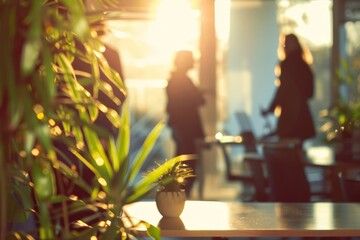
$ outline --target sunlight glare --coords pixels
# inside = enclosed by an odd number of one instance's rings
[[[334,229],[335,226],[334,225],[335,214],[334,209],[330,203],[321,203],[323,204],[318,204],[314,205],[314,210],[315,218],[314,225],[317,227],[315,228],[330,229]]]
[[[328,0],[322,1],[313,1],[306,3],[295,5],[287,9],[285,16],[287,19],[295,21],[297,24],[295,31],[296,33],[309,41],[314,47],[318,47],[331,46],[331,35],[332,31],[330,21],[331,23],[331,8],[332,2]],[[280,2],[280,4],[288,5],[289,1],[285,0]],[[304,19],[304,15],[306,12],[307,19]],[[294,31],[294,29],[291,30]]]
[[[215,11],[216,17],[215,15],[216,23],[216,31],[218,40],[225,44],[227,43],[229,39],[230,29],[230,15],[231,1],[229,0],[216,0],[215,5]]]
[[[324,164],[329,163],[329,158],[332,162],[334,158],[333,148],[332,150],[331,147],[327,146],[312,146],[314,147],[309,147],[307,150],[307,156],[312,159],[316,160],[319,164],[323,163]]]
[[[223,202],[204,202],[198,201],[200,202],[192,202],[191,205],[186,203],[183,214],[182,213],[181,218],[185,225],[186,229],[190,230],[201,229],[230,229],[230,221],[229,223],[230,216],[229,207],[227,203]],[[217,221],[213,221],[213,216],[216,216]],[[204,218],[200,216],[209,216],[208,218]],[[197,212],[196,216],[193,215],[194,212]],[[201,219],[201,221],[198,220]]]
[[[176,50],[193,48],[195,39],[196,39],[199,31],[197,21],[199,15],[197,11],[191,8],[189,1],[179,0],[161,0],[156,15],[156,19],[153,26],[153,29],[149,31],[150,36],[148,40],[151,45],[160,49],[164,52],[175,52]]]

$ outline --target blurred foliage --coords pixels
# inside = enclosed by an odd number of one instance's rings
[[[163,121],[158,123],[148,135],[133,160],[129,162],[130,126],[128,108],[126,102],[113,101],[118,107],[111,109],[97,97],[100,92],[110,96],[115,89],[103,87],[106,78],[126,97],[126,90],[118,73],[112,69],[103,54],[105,47],[93,27],[100,21],[106,21],[106,14],[101,12],[88,15],[84,1],[62,0],[0,0],[0,51],[3,55],[0,59],[0,132],[0,239],[126,239],[134,236],[132,230],[134,225],[143,224],[153,238],[160,238],[159,229],[144,222],[134,223],[122,220],[128,216],[122,212],[122,207],[142,198],[156,187],[155,181],[171,166],[159,164],[159,169],[137,181],[142,165],[151,152],[164,125]],[[118,133],[114,136],[96,122],[100,114],[104,114]],[[121,0],[95,0],[96,4],[105,8],[117,7]],[[81,61],[89,66],[89,71],[74,68],[74,61]],[[181,161],[185,157],[177,157],[174,162]]]
[[[320,112],[320,116],[324,121],[321,130],[326,134],[326,138],[328,141],[339,140],[346,138],[350,138],[355,130],[360,129],[360,101],[358,89],[358,83],[357,79],[358,73],[351,65],[346,59],[341,59],[341,66],[337,72],[339,93],[338,97],[338,101],[336,105],[331,107]]]

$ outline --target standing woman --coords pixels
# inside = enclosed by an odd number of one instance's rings
[[[285,56],[284,60],[280,64],[280,73],[279,84],[275,95],[268,109],[262,111],[262,115],[264,116],[269,113],[274,112],[278,119],[276,133],[279,138],[294,138],[298,139],[302,142],[307,139],[315,136],[315,129],[311,113],[308,102],[313,96],[314,90],[314,82],[312,70],[304,58],[304,53],[302,48],[296,35],[290,34],[285,36],[285,42],[283,48]]]
[[[205,104],[205,100],[202,94],[187,75],[188,71],[194,67],[194,58],[191,51],[182,50],[176,53],[174,61],[174,68],[171,73],[166,92],[168,101],[166,110],[168,115],[168,124],[172,131],[172,135],[176,145],[176,155],[189,154],[196,154],[197,152],[195,141],[204,137],[204,133],[201,119],[199,109],[201,105]],[[196,178],[188,178],[185,187],[186,194],[189,196],[192,186]],[[195,174],[196,167],[195,160],[185,161],[191,167],[192,167]]]

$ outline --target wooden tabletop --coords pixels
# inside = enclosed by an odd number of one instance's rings
[[[305,203],[253,203],[231,202],[205,201],[188,201],[186,203],[185,208],[180,218],[162,218],[156,207],[155,201],[147,201],[139,202],[126,206],[125,210],[129,215],[135,219],[142,220],[156,226],[160,227],[162,236],[167,237],[319,237],[342,236],[360,236],[360,203],[335,203],[327,202]]]

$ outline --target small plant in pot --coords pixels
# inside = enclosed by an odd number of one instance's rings
[[[167,171],[159,176],[157,181],[158,189],[156,193],[156,204],[159,211],[163,217],[179,217],[184,209],[186,198],[186,194],[184,188],[187,178],[195,176],[192,168],[187,165],[186,160],[191,160],[191,155],[181,155],[165,162],[163,165],[170,166]]]

